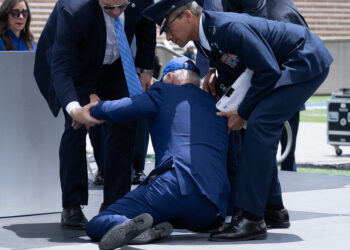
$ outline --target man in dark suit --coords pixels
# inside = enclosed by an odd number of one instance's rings
[[[142,215],[136,219],[139,223],[129,220],[145,212],[152,216],[154,225],[167,221],[177,228],[186,228],[196,231],[201,231],[216,228],[222,223],[226,213],[230,188],[226,168],[226,157],[228,142],[226,119],[216,116],[215,99],[210,95],[199,88],[200,81],[198,68],[186,57],[171,60],[165,67],[161,81],[154,84],[149,91],[140,95],[115,101],[101,102],[91,110],[91,115],[97,119],[118,122],[123,122],[147,118],[150,123],[150,132],[155,152],[155,168],[141,185],[114,203],[91,220],[87,227],[87,234],[94,240],[101,240],[100,245],[101,249],[110,249],[118,247],[126,243],[143,230],[153,224],[147,224],[146,228],[141,226],[147,218]],[[124,225],[129,222],[136,227],[136,231],[130,232],[130,227]],[[79,111],[86,113],[92,105],[90,104]],[[150,240],[159,239],[160,235],[156,237],[152,236]]]
[[[135,33],[138,49],[135,59],[135,63],[144,91],[151,85],[155,42],[155,25],[140,15],[143,9],[152,4],[153,0],[81,0],[77,1],[65,0],[59,0],[49,18],[38,43],[34,69],[34,75],[40,90],[47,101],[52,112],[56,117],[62,107],[65,118],[64,132],[62,137],[59,151],[60,159],[60,177],[61,181],[63,210],[62,215],[62,226],[78,228],[85,228],[87,221],[80,207],[88,203],[88,186],[86,156],[86,128],[82,127],[75,131],[71,125],[79,127],[82,123],[92,125],[99,122],[90,116],[80,117],[75,113],[79,107],[94,101],[119,99],[129,95],[119,50],[114,23],[120,22],[124,28],[129,45]],[[101,210],[128,192],[131,185],[131,165],[136,123],[105,123],[104,172],[104,198]]]
[[[242,14],[205,11],[194,1],[188,0],[163,0],[146,9],[144,15],[152,19],[161,26],[161,32],[165,31],[167,39],[182,47],[190,40],[194,41],[212,61],[215,67],[234,74],[246,68],[250,69],[254,72],[250,87],[238,109],[230,112],[221,112],[217,114],[228,118],[228,127],[232,130],[239,130],[247,121],[247,125],[234,191],[235,205],[243,212],[233,220],[232,224],[222,232],[211,235],[210,240],[238,240],[263,239],[267,236],[264,215],[268,199],[271,205],[282,206],[281,188],[277,177],[276,156],[279,139],[282,131],[284,122],[294,115],[325,79],[333,60],[329,52],[320,39],[303,26],[287,23],[274,21]]]

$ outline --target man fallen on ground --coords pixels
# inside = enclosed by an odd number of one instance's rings
[[[192,61],[186,58],[178,58],[170,61],[165,68],[161,81],[154,84],[149,91],[140,95],[115,101],[109,101],[101,102],[91,110],[91,115],[97,119],[118,122],[128,121],[147,118],[150,122],[150,132],[155,153],[155,168],[141,185],[98,214],[88,223],[87,233],[90,238],[100,242],[100,249],[112,249],[128,243],[147,243],[168,236],[171,232],[171,227],[168,222],[176,228],[184,228],[194,231],[204,231],[214,229],[221,225],[226,215],[230,186],[227,175],[226,160],[228,143],[227,120],[216,115],[215,99],[210,95],[199,88],[200,81],[198,69]],[[88,105],[80,110],[86,114],[92,106]],[[147,231],[132,241],[134,237],[146,230]]]

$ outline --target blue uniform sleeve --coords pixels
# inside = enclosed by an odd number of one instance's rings
[[[116,122],[125,122],[142,119],[151,119],[156,115],[163,100],[161,92],[162,89],[160,84],[155,83],[150,89],[149,91],[129,98],[123,98],[119,100],[109,101],[105,101],[101,102],[91,110],[91,115],[97,119],[102,120],[106,120]]]
[[[232,32],[226,32],[226,41],[230,41],[230,43],[225,43],[225,51],[229,51],[237,55],[244,66],[254,71],[254,74],[251,81],[251,86],[239,107],[238,112],[241,117],[247,120],[258,102],[271,90],[276,82],[280,78],[281,72],[278,63],[271,48],[263,37],[259,33],[254,31],[250,26],[242,23],[231,23],[229,29]]]

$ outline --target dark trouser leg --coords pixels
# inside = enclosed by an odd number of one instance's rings
[[[90,140],[93,150],[95,160],[99,171],[102,177],[104,176],[104,149],[105,141],[104,128],[104,124],[100,124],[90,128],[89,132],[89,136]]]
[[[231,184],[231,188],[230,197],[228,205],[227,216],[232,216],[234,212],[234,193],[235,195],[234,189],[236,181],[238,168],[237,151],[236,145],[237,145],[235,142],[236,138],[235,134],[231,132],[229,136],[229,144],[227,158],[227,172],[230,184]],[[239,131],[234,131],[237,132],[240,134]]]
[[[235,204],[247,212],[263,217],[268,198],[273,185],[279,186],[277,176],[274,172],[276,169],[275,159],[277,151],[278,142],[280,138],[284,122],[292,117],[298,111],[301,106],[314,92],[324,80],[328,73],[328,69],[327,71],[314,79],[306,83],[284,86],[276,89],[266,97],[258,103],[254,110],[249,118],[244,140],[243,144],[242,155],[240,161],[235,194]],[[274,194],[274,197],[278,197],[282,194]],[[273,188],[273,190],[279,190],[279,188]]]
[[[122,123],[105,122],[105,133],[104,172],[104,204],[111,204],[125,194],[130,191],[131,185],[131,169],[136,129],[136,122]],[[111,65],[102,67],[99,77],[97,87],[97,93],[102,100],[114,100],[129,96],[128,90],[123,70],[122,64],[120,58]]]
[[[88,179],[87,174],[86,151],[86,134],[87,132],[85,127],[75,130],[71,127],[72,121],[71,117],[64,111],[65,121],[65,129],[61,139],[59,152],[60,164],[60,176],[62,192],[62,199],[63,207],[67,208],[73,205],[87,205],[88,201]]]
[[[140,172],[144,171],[145,164],[145,160],[147,152],[149,139],[149,129],[148,120],[139,120],[137,126],[136,140],[134,150],[133,164],[133,168],[136,172]]]
[[[298,110],[293,116],[293,117],[288,120],[291,127],[292,133],[292,145],[290,151],[290,152],[287,157],[281,164],[281,170],[294,171],[296,171],[295,152],[297,135],[298,131],[299,123],[300,112]],[[287,134],[285,128],[283,128],[283,131],[281,136],[281,140],[282,152],[285,150],[287,143]]]
[[[124,123],[118,123],[106,122],[106,136],[105,159],[104,194],[104,204],[110,204],[117,200],[130,191],[131,187],[131,166],[135,136],[136,128],[136,122]]]

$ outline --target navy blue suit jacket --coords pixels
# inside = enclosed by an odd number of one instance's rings
[[[226,119],[217,116],[215,105],[216,100],[211,96],[193,84],[175,85],[159,82],[155,82],[149,91],[140,95],[113,101],[100,102],[91,112],[92,116],[102,120],[111,120],[117,122],[122,122],[147,118],[150,122],[150,132],[156,158],[154,173],[158,173],[175,166],[175,168],[182,195],[203,194],[218,207],[221,215],[225,217],[230,187],[227,175],[226,160],[228,139]]]
[[[264,17],[273,20],[288,22],[305,26],[307,25],[305,20],[296,7],[294,3],[290,0],[222,0],[223,11],[228,12],[245,13],[253,16]]]
[[[280,21],[289,22],[296,24],[302,25],[307,27],[307,24],[304,18],[298,10],[295,5],[291,0],[266,0],[267,16],[268,19]]]
[[[51,110],[56,117],[61,107],[66,107],[67,104],[73,101],[79,101],[76,88],[84,88],[93,93],[103,61],[105,53],[106,41],[106,27],[102,10],[97,0],[81,0],[77,1],[67,0],[59,0],[56,4],[45,26],[38,43],[35,61],[34,71],[34,75],[40,90],[47,101]],[[125,11],[125,31],[130,44],[135,33],[137,44],[137,54],[135,60],[135,66],[144,69],[153,69],[153,63],[155,44],[155,25],[150,21],[141,17],[141,13],[145,8],[153,3],[153,0],[131,0],[131,4]]]
[[[251,82],[252,86],[248,91],[238,110],[241,117],[248,120],[250,114],[258,102],[266,95],[276,88],[284,85],[301,83],[313,79],[329,67],[333,60],[329,52],[321,40],[306,28],[300,25],[269,20],[244,14],[204,11],[202,17],[204,31],[211,47],[210,57],[217,68],[221,68],[227,71],[234,71],[239,63],[242,67],[252,69],[254,72]]]

